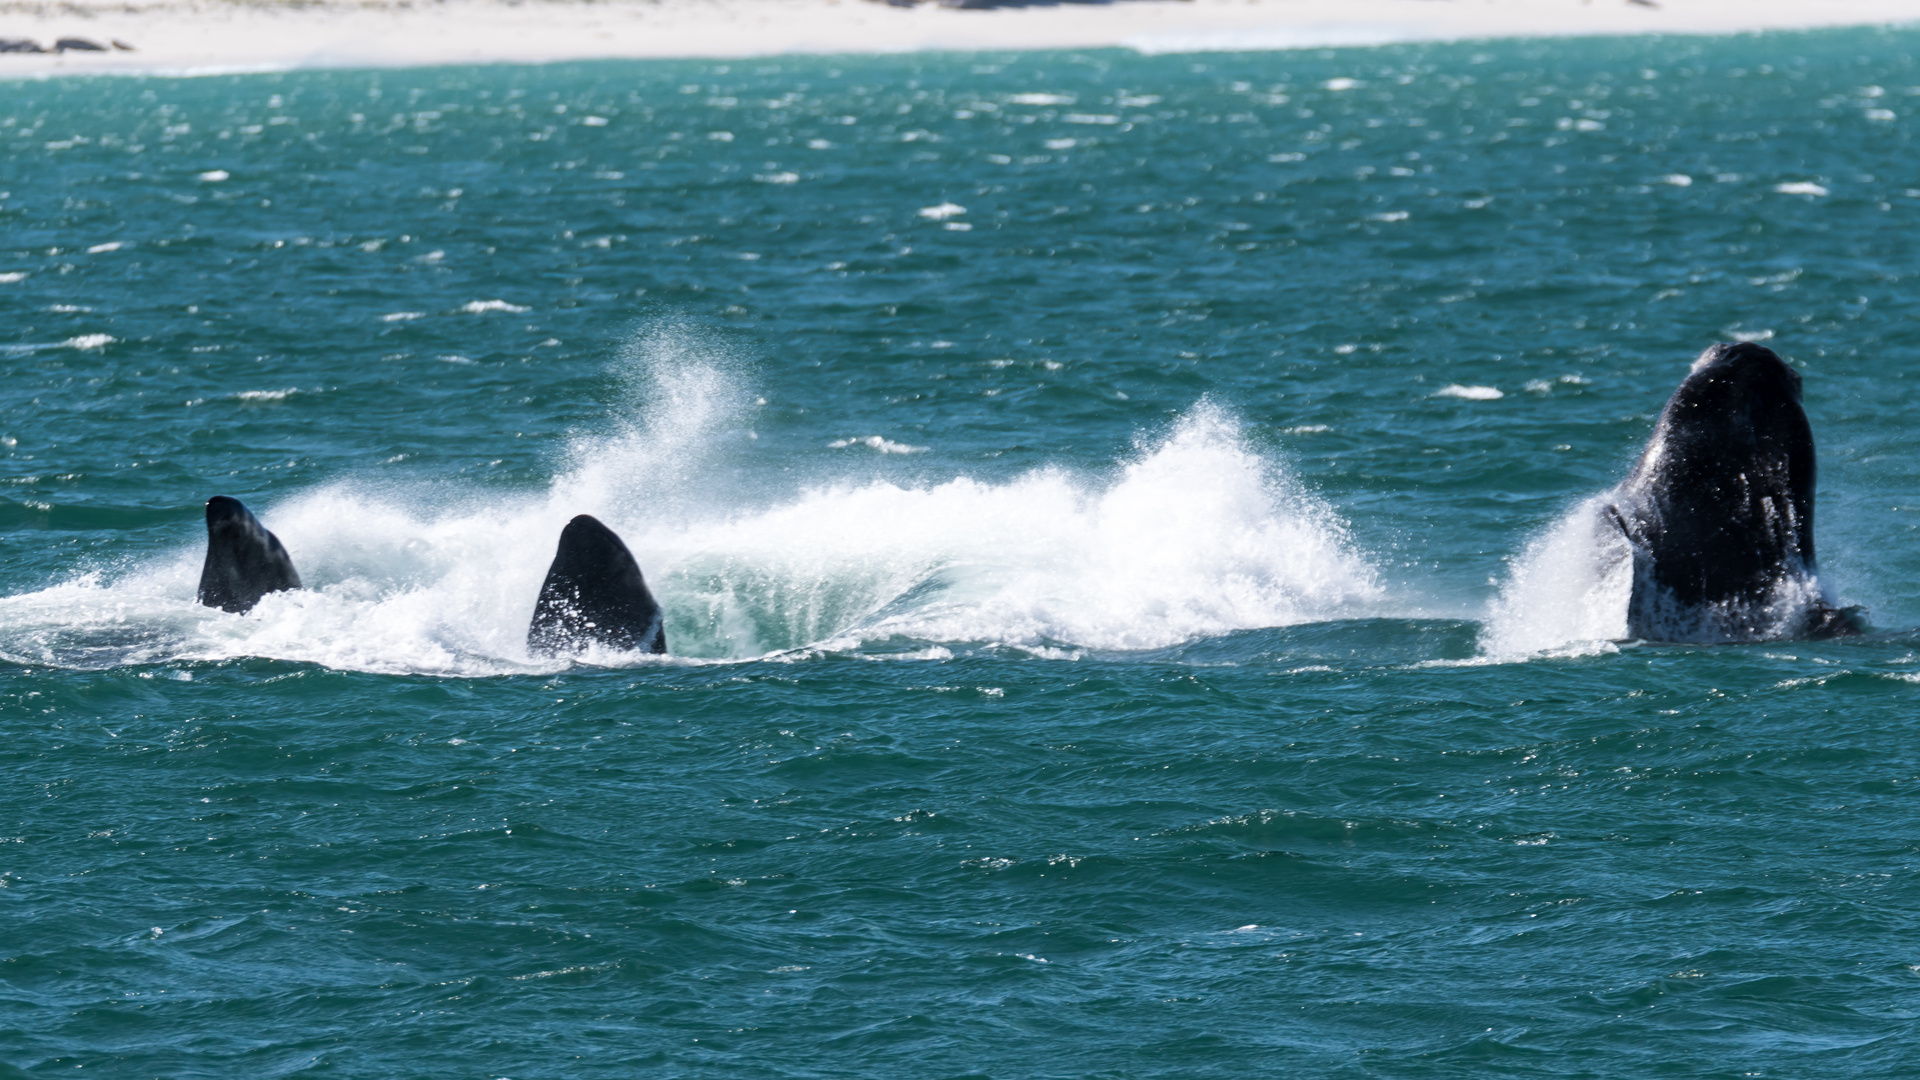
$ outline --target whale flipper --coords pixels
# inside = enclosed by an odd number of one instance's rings
[[[1753,343],[1715,344],[1701,355],[1666,405],[1638,464],[1612,495],[1607,511],[1631,549],[1634,575],[1626,622],[1629,636],[1653,640],[1741,640],[1842,635],[1861,631],[1858,609],[1835,609],[1819,590],[1813,536],[1815,453],[1811,430],[1802,405],[1801,376],[1771,350]]]
[[[539,656],[579,652],[593,643],[616,649],[661,653],[667,652],[661,608],[647,587],[639,567],[628,548],[612,530],[590,515],[574,517],[562,531],[556,555],[541,588],[527,637],[529,652]]]
[[[200,604],[239,614],[249,611],[268,593],[303,587],[299,577],[283,545],[239,500],[217,495],[206,502],[208,545],[197,597]]]

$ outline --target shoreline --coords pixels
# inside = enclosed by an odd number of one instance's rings
[[[1138,0],[979,10],[932,6],[894,7],[868,0],[459,0],[400,2],[270,4],[74,0],[60,4],[0,3],[0,40],[30,40],[45,48],[62,38],[84,38],[108,51],[0,52],[0,80],[80,74],[192,75],[326,68],[431,66],[613,59],[737,59],[778,56],[1124,48],[1147,54],[1255,51],[1439,41],[1588,36],[1713,35],[1845,27],[1920,25],[1912,0],[1386,0]]]

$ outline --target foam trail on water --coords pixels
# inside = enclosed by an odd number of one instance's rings
[[[1514,563],[1482,626],[1481,647],[1490,658],[1515,658],[1544,653],[1572,655],[1609,651],[1627,634],[1627,614],[1633,581],[1632,555],[1624,537],[1607,519],[1605,509],[1612,493],[1604,493],[1577,504],[1531,542]]]
[[[1160,437],[1144,441],[1108,475],[1090,476],[1050,467],[999,483],[960,476],[937,483],[825,482],[754,500],[720,482],[749,462],[744,381],[691,335],[664,333],[645,338],[629,357],[630,409],[610,433],[576,436],[563,469],[546,490],[505,497],[492,492],[448,500],[441,485],[421,494],[340,481],[257,511],[287,546],[309,589],[270,595],[243,617],[194,604],[200,540],[108,578],[94,573],[37,593],[0,598],[0,656],[17,662],[88,666],[261,656],[363,671],[477,676],[564,667],[526,654],[527,622],[562,525],[578,512],[598,515],[625,538],[664,606],[673,661],[734,659],[817,650],[940,656],[953,644],[1019,645],[1035,650],[1151,648],[1235,630],[1378,613],[1384,590],[1332,509],[1249,444],[1229,411],[1203,401]],[[593,655],[598,663],[660,662],[639,657]]]

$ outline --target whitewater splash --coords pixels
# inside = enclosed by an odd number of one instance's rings
[[[1518,558],[1483,622],[1480,648],[1489,657],[1508,658],[1547,653],[1574,655],[1611,651],[1627,633],[1627,613],[1633,585],[1632,553],[1624,536],[1606,515],[1611,491],[1582,501],[1531,542]]]
[[[422,510],[435,494],[341,482],[256,510],[287,546],[309,589],[269,595],[247,616],[226,615],[194,604],[200,540],[116,575],[93,573],[36,593],[0,599],[0,657],[14,662],[87,667],[256,656],[372,672],[483,675],[556,669],[565,663],[528,656],[527,621],[561,527],[576,513],[593,513],[624,536],[664,606],[673,662],[806,655],[821,651],[941,656],[956,646],[1015,646],[1039,653],[1147,649],[1237,630],[1374,614],[1383,590],[1335,511],[1248,444],[1234,415],[1204,401],[1104,477],[1048,468],[997,484],[962,476],[930,484],[824,482],[769,499],[734,479],[752,459],[745,380],[684,333],[647,338],[629,355],[627,417],[611,432],[574,438],[564,468],[543,493],[471,495]],[[595,663],[661,662],[631,655],[589,654]]]
[[[1617,496],[1610,490],[1574,506],[1528,545],[1490,606],[1481,634],[1482,653],[1492,659],[1520,659],[1540,655],[1585,655],[1617,650],[1619,642],[1629,637],[1629,610],[1635,586],[1635,553],[1607,510]],[[1794,635],[1815,609],[1836,607],[1816,575],[1796,571],[1779,577],[1765,605],[1709,605],[1693,608],[1671,605],[1661,610],[1655,624],[1661,641],[1711,643],[1776,640]]]

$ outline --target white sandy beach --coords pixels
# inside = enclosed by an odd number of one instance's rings
[[[1125,47],[1145,52],[1200,52],[1526,36],[1709,34],[1920,22],[1920,0],[1473,0],[1127,0],[1107,5],[1076,4],[995,10],[889,6],[864,0],[441,0],[424,3],[196,3],[177,0],[69,0],[62,3],[0,3],[0,39],[31,39],[46,48],[65,36],[127,43],[134,51],[0,54],[0,78],[95,72],[185,73],[325,67],[434,65],[485,62],[545,62],[594,58],[749,57],[794,54]]]

